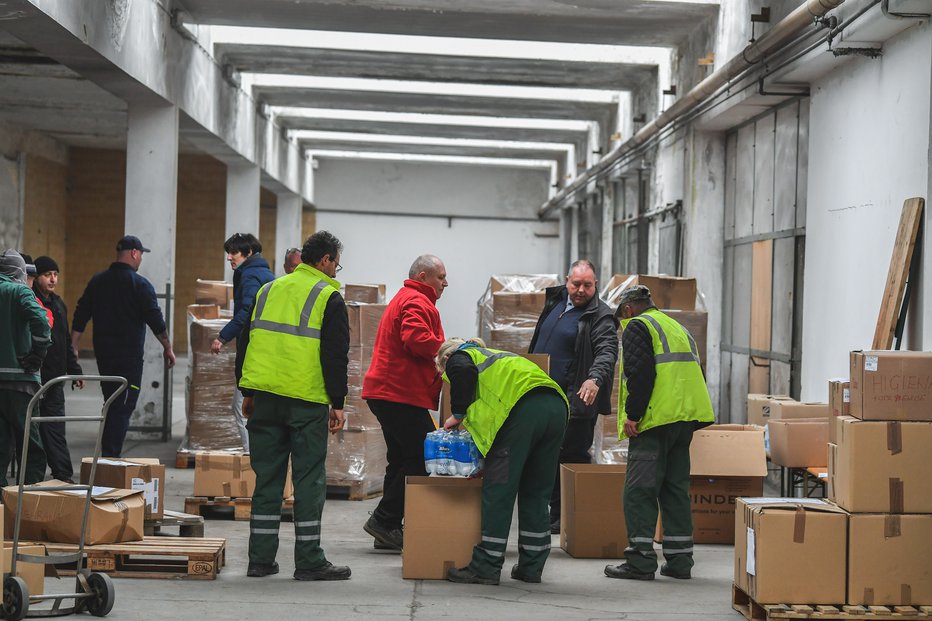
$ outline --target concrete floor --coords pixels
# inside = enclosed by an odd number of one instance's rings
[[[516,530],[512,531],[501,586],[458,585],[444,581],[406,581],[401,578],[401,556],[373,549],[372,540],[361,528],[378,499],[364,501],[327,500],[323,517],[322,544],[332,563],[350,565],[354,576],[347,582],[300,583],[293,580],[293,531],[290,522],[283,523],[278,575],[262,579],[246,578],[248,522],[207,520],[205,536],[227,538],[226,565],[216,581],[116,579],[116,603],[109,618],[128,620],[222,618],[226,621],[315,616],[325,619],[341,619],[374,617],[399,620],[525,618],[538,620],[599,619],[625,619],[653,621],[695,618],[733,621],[741,617],[729,607],[733,570],[733,552],[730,546],[697,545],[693,580],[681,581],[659,577],[653,582],[626,582],[603,577],[604,564],[618,560],[582,560],[570,558],[559,546],[559,537],[553,536],[553,549],[540,585],[511,581],[507,572],[516,559]],[[175,378],[173,438],[170,442],[128,441],[123,455],[157,457],[167,464],[166,508],[180,511],[193,488],[193,470],[173,468],[176,451],[184,432],[183,380],[187,361],[180,358]],[[81,392],[67,391],[68,414],[91,414],[101,405],[99,389],[92,387]],[[69,443],[76,463],[94,446],[88,424],[73,423],[69,428]],[[70,591],[71,581],[46,578],[46,592]],[[93,360],[81,360],[87,373],[94,372]]]

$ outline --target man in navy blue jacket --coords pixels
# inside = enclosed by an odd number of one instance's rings
[[[131,414],[135,408],[142,379],[145,328],[147,324],[162,346],[164,358],[169,368],[174,366],[176,358],[169,339],[165,322],[152,284],[137,272],[146,251],[138,237],[128,234],[117,243],[117,259],[107,270],[95,274],[90,280],[76,306],[72,326],[72,346],[76,353],[87,322],[94,321],[93,346],[100,374],[126,377],[129,383],[127,391],[112,404],[106,421],[102,443],[102,455],[108,457],[120,457]],[[106,401],[117,389],[119,384],[104,382],[101,387]]]
[[[271,271],[267,262],[261,254],[262,246],[258,239],[252,234],[235,233],[223,244],[227,258],[233,270],[234,315],[232,320],[226,324],[212,344],[211,351],[215,354],[219,353],[223,345],[236,338],[235,374],[237,386],[242,375],[242,368],[249,337],[249,324],[256,295],[262,285],[274,279],[274,275]],[[247,419],[243,414],[244,395],[250,401],[247,405],[247,414],[250,410],[251,399],[251,391],[235,390],[232,405],[233,413],[239,427],[244,449],[249,453],[249,439],[245,424]]]

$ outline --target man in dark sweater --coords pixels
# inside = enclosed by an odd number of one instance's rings
[[[53,313],[51,344],[41,369],[42,383],[64,375],[80,375],[83,371],[72,348],[67,309],[63,299],[55,293],[59,278],[59,267],[55,260],[47,256],[40,256],[35,259],[36,273],[33,289],[41,304]],[[42,439],[52,477],[72,484],[74,472],[65,432],[65,423],[45,423],[39,426]],[[39,407],[42,416],[65,416],[64,384],[56,384],[44,394]],[[83,390],[84,381],[75,381],[72,386]]]
[[[102,455],[108,457],[120,457],[131,414],[135,408],[142,380],[145,327],[149,327],[162,346],[164,358],[169,368],[175,365],[175,357],[164,319],[151,282],[137,273],[144,253],[148,251],[137,237],[128,234],[117,243],[117,259],[108,269],[93,276],[78,301],[72,325],[72,345],[75,351],[79,351],[80,340],[89,320],[94,322],[93,345],[100,375],[124,376],[130,382],[124,397],[120,397],[111,405],[105,426],[102,445]],[[104,398],[108,399],[118,388],[120,384],[106,382],[101,384]]]
[[[529,348],[530,353],[550,354],[550,376],[564,391],[570,402],[570,416],[560,453],[560,463],[591,463],[589,451],[594,437],[594,428],[599,414],[610,414],[615,365],[618,357],[618,323],[609,307],[598,298],[595,266],[589,260],[577,260],[571,266],[564,286],[551,287],[546,290],[546,301]],[[560,527],[560,484],[558,471],[551,499],[551,531],[558,534]]]

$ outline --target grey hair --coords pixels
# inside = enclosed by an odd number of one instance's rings
[[[432,273],[436,270],[441,261],[437,256],[429,254],[425,254],[416,258],[409,270],[409,279],[415,279],[420,272]]]
[[[590,260],[586,259],[579,259],[572,263],[567,274],[568,278],[572,273],[572,271],[578,267],[587,267],[592,270],[593,274],[597,276],[597,271],[595,266]]]
[[[485,347],[485,343],[481,338],[475,337],[469,339],[465,339],[457,337],[454,337],[447,340],[441,345],[435,358],[436,367],[440,373],[444,372],[449,357],[462,345],[468,343],[473,343],[481,347]]]

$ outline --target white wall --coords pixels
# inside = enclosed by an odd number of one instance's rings
[[[857,59],[811,85],[807,228],[804,295],[802,399],[826,400],[826,378],[847,375],[849,349],[870,348],[903,201],[912,196],[926,197],[930,187],[930,59],[932,55],[932,28],[926,21],[884,44],[884,56],[878,60]],[[924,252],[924,274],[931,274],[932,252]],[[914,334],[910,349],[923,346]],[[921,332],[921,321],[910,325]],[[926,335],[924,346],[929,349],[931,339]],[[931,324],[924,331],[932,332]]]
[[[556,222],[485,220],[421,216],[376,215],[320,211],[317,215],[317,230],[331,230],[344,244],[343,269],[337,279],[345,283],[386,283],[389,297],[399,289],[415,256],[426,253],[437,254],[446,264],[450,286],[438,303],[447,336],[472,336],[476,334],[476,303],[488,284],[489,276],[496,273],[553,273],[561,271]],[[332,160],[322,162],[315,176],[317,206],[322,209],[371,210],[465,214],[486,212],[495,208],[494,200],[503,200],[522,211],[533,205],[535,209],[544,202],[549,176],[535,171],[468,166]],[[535,232],[554,236],[536,237]],[[504,180],[512,178],[511,189]]]

